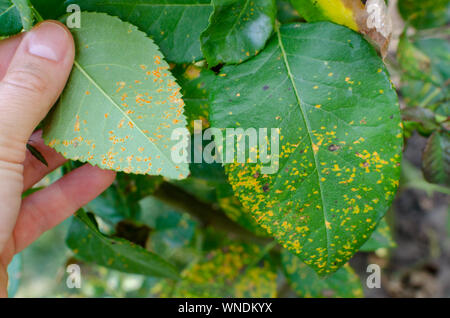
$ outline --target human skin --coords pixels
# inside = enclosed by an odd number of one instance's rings
[[[114,181],[115,173],[111,171],[105,171],[87,164],[69,173],[48,187],[36,192],[22,200],[22,193],[33,186],[46,175],[64,163],[66,159],[44,144],[41,131],[33,132],[56,101],[65,86],[73,64],[74,54],[74,45],[72,35],[61,23],[54,21],[46,21],[35,26],[31,31],[0,41],[0,297],[7,297],[7,267],[14,255],[20,252],[45,232],[58,224],[101,193]],[[29,153],[25,147],[28,142],[42,153],[49,165],[45,166]]]

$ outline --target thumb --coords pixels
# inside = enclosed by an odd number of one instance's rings
[[[70,32],[61,24],[57,22],[42,22],[32,30],[24,34],[11,60],[4,77],[0,81],[0,225],[0,256],[5,245],[12,233],[20,207],[23,187],[23,163],[26,152],[26,143],[32,132],[53,105],[64,87],[72,67],[74,56],[74,44]]]
[[[0,159],[9,162],[21,162],[25,153],[25,145],[29,137],[35,128],[48,112],[63,90],[72,67],[74,56],[74,44],[71,34],[61,23],[54,21],[47,21],[39,24],[32,30],[25,34],[12,59],[4,77],[0,82]],[[1,158],[8,152],[11,158]]]

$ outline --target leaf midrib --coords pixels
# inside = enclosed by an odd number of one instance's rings
[[[111,98],[95,80],[88,74],[86,70],[84,70],[82,66],[75,60],[74,63],[75,67],[98,89],[110,102],[112,104],[121,112],[121,114],[131,122],[132,122],[139,132],[143,135],[146,140],[151,143],[154,147],[164,158],[166,160],[176,169],[176,167],[174,166],[172,161],[162,152],[156,144],[151,141],[149,137],[143,132],[138,124],[122,110],[118,104]]]
[[[278,25],[274,28],[277,35],[278,42],[283,58],[284,63],[296,97],[297,103],[302,114],[302,118],[305,125],[307,129],[307,134],[310,140],[311,148],[313,148],[313,144],[311,129],[305,109],[303,108],[303,104],[300,97],[299,92],[295,83],[294,78],[292,74],[285,50],[284,46],[281,39],[281,34]],[[329,264],[330,258],[330,234],[327,227],[326,223],[327,219],[326,216],[325,201],[323,196],[323,192],[320,179],[320,174],[318,169],[314,172],[316,172],[322,204],[322,209],[324,220],[324,225],[326,233],[327,257],[327,265]],[[319,167],[319,163],[315,153],[314,154],[314,149],[311,149],[316,166],[316,168]]]
[[[0,18],[1,17],[7,13],[15,7],[15,4],[13,4],[4,11],[0,14]]]

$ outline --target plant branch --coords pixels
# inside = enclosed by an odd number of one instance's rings
[[[179,208],[185,211],[202,223],[203,226],[211,226],[229,233],[240,239],[257,243],[269,243],[273,241],[272,239],[257,236],[251,232],[229,219],[220,209],[215,206],[203,202],[176,186],[164,181],[154,193],[153,195],[160,200],[176,208]]]

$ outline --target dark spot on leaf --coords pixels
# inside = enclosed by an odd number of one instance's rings
[[[269,87],[270,86],[266,85],[264,86],[263,87],[264,92],[265,91],[269,89]]]
[[[269,185],[267,184],[266,183],[263,187],[263,191],[266,192],[270,191],[269,190]]]
[[[224,64],[218,64],[218,65],[211,68],[211,70],[217,74],[219,74],[221,69],[222,69],[223,65]]]
[[[328,147],[328,150],[332,152],[336,151],[340,149],[340,146],[332,144]]]
[[[116,226],[116,232],[115,236],[118,237],[123,238],[129,241],[145,248],[145,246],[151,230],[148,226],[144,225],[138,225],[130,221],[120,221]]]

